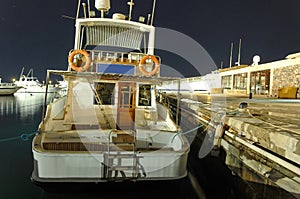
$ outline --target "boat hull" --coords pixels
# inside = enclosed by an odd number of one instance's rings
[[[132,177],[131,172],[123,172],[128,177],[114,177],[108,178],[104,176],[105,168],[103,163],[104,161],[104,153],[93,153],[89,152],[83,153],[65,153],[61,152],[55,153],[43,153],[33,150],[34,164],[34,169],[32,175],[32,181],[43,183],[63,182],[68,183],[72,182],[79,183],[86,183],[91,182],[95,183],[113,181],[132,181],[175,180],[183,178],[188,174],[186,168],[189,149],[188,147],[185,151],[175,152],[168,152],[160,151],[148,153],[139,153],[140,158],[140,163],[144,168],[137,177]]]
[[[131,181],[115,181],[83,182],[52,182],[36,181],[32,178],[31,180],[33,184],[41,188],[48,193],[57,193],[88,194],[96,193],[99,194],[105,198],[105,196],[112,197],[110,196],[116,195],[116,189],[121,195],[126,198],[132,196],[131,193],[136,195],[143,195],[148,194],[145,196],[153,195],[153,197],[157,198],[156,194],[160,194],[161,192],[168,193],[170,197],[173,196],[173,198],[178,198],[178,196],[194,193],[194,191],[191,185],[191,181],[188,174],[184,177],[179,179],[165,180]],[[149,194],[149,189],[151,191]],[[163,186],[163,190],[161,189]]]
[[[12,95],[20,89],[22,87],[0,87],[0,96]]]
[[[24,87],[18,90],[17,93],[45,93],[46,91],[46,86],[27,86],[29,87]],[[60,90],[58,89],[60,88],[54,87],[50,87],[47,92],[50,93],[54,93]]]

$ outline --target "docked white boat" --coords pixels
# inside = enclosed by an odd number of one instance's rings
[[[76,18],[76,26],[74,50],[71,50],[68,58],[69,66],[67,71],[47,70],[47,78],[58,75],[68,82],[67,94],[47,105],[42,121],[39,126],[39,133],[34,137],[32,145],[34,164],[32,180],[37,183],[60,182],[99,182],[133,180],[172,180],[184,178],[187,174],[187,159],[190,147],[186,138],[181,132],[177,119],[172,119],[168,108],[155,99],[156,86],[167,80],[176,80],[176,78],[160,77],[160,58],[154,55],[154,45],[155,27],[145,23],[131,21],[131,13],[127,20],[123,14],[118,14],[111,18],[104,18],[104,13],[108,11],[111,3],[107,0],[95,0],[95,6],[101,13],[101,17],[91,17],[95,13],[88,9],[80,13],[88,13],[88,17]],[[129,4],[131,9],[133,4]]]
[[[20,89],[22,87],[15,85],[17,84],[11,83],[4,83],[3,81],[3,84],[0,77],[0,96],[5,95],[12,95]]]
[[[14,83],[18,86],[22,88],[17,91],[19,93],[45,93],[46,91],[46,85],[40,82],[37,77],[33,76],[33,69],[31,68],[26,76],[25,74],[24,76],[24,67],[23,67],[20,75],[19,80],[15,80]],[[57,85],[49,84],[47,90],[48,88],[48,92],[53,93],[53,92],[57,92],[60,89],[55,86]]]

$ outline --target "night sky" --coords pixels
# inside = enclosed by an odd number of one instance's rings
[[[300,0],[294,0],[192,0],[188,1],[170,0],[157,0],[154,26],[172,29],[188,35],[199,43],[213,59],[218,68],[223,60],[224,67],[229,66],[230,44],[234,42],[233,62],[237,61],[238,42],[242,37],[241,64],[251,64],[253,55],[259,54],[261,58],[261,63],[283,59],[286,55],[300,51]],[[78,0],[7,0],[1,2],[0,11],[0,50],[1,60],[0,65],[1,69],[0,74],[4,81],[9,81],[14,77],[18,77],[23,66],[26,73],[31,67],[40,80],[44,80],[46,75],[46,69],[66,69],[68,52],[73,48],[74,36],[74,20],[62,17],[62,15],[75,17]],[[134,0],[133,21],[141,15],[145,16],[152,11],[152,0]],[[109,16],[114,12],[128,13],[127,0],[111,0],[111,8]],[[185,76],[193,76],[194,72],[186,70]],[[91,0],[92,6],[95,1]]]

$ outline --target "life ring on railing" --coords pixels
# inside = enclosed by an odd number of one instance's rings
[[[144,55],[140,61],[139,65],[139,69],[143,75],[147,76],[151,76],[155,75],[158,71],[160,67],[160,64],[157,58],[153,55],[145,55],[145,57]],[[147,59],[151,59],[154,63],[155,64],[155,68],[150,72],[147,72],[144,68],[143,63],[144,65]]]
[[[92,61],[90,56],[88,52],[84,50],[73,50],[69,56],[68,58],[68,62],[71,68],[76,71],[79,72],[83,72],[90,68],[91,64],[91,60]],[[80,54],[84,56],[86,60],[85,65],[83,66],[75,66],[77,65],[73,62],[74,60],[75,55],[78,55],[76,54]]]

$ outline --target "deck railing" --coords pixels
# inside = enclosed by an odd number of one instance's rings
[[[122,62],[134,64],[138,65],[139,61],[147,54],[135,52],[122,52],[104,51],[94,50],[90,50],[91,57],[93,62]],[[160,62],[160,57],[156,56],[159,60]]]

